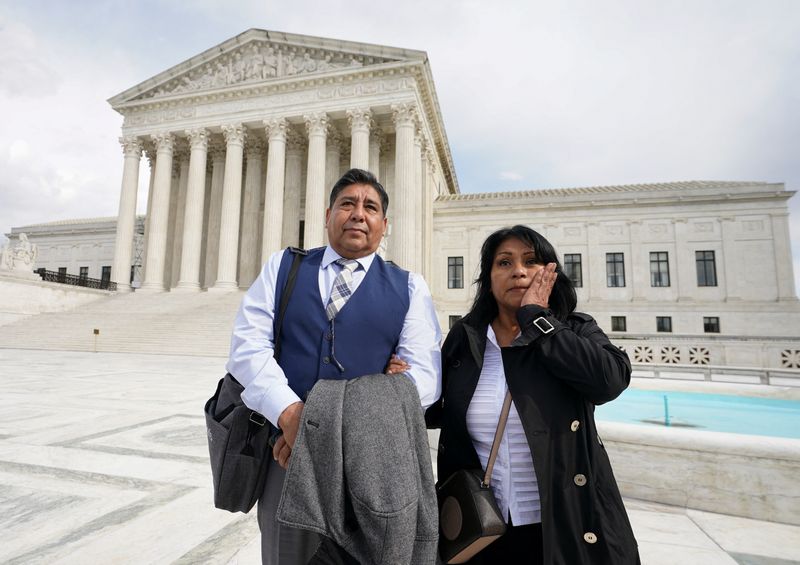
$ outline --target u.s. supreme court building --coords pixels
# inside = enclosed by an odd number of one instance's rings
[[[800,312],[792,270],[787,201],[794,193],[779,183],[702,181],[470,194],[461,194],[426,52],[251,29],[116,95],[108,101],[123,116],[120,202],[118,218],[16,227],[9,237],[24,231],[39,248],[38,266],[77,274],[81,267],[97,278],[104,266],[120,292],[159,293],[231,292],[249,287],[268,255],[287,246],[313,247],[325,244],[324,214],[331,185],[350,166],[373,170],[390,193],[389,230],[379,253],[404,268],[422,273],[430,285],[443,329],[468,309],[482,241],[498,227],[520,223],[534,227],[553,242],[578,291],[580,310],[590,312],[636,363],[800,369]],[[149,162],[148,212],[137,230],[136,203],[141,160]],[[91,258],[63,236],[66,223],[71,238],[87,237],[81,225],[96,228]]]

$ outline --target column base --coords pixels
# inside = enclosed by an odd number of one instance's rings
[[[173,287],[172,291],[175,292],[183,293],[200,292],[202,289],[199,283],[189,282],[183,282],[179,281],[176,287]]]
[[[136,292],[151,293],[156,293],[167,292],[167,290],[163,284],[155,283],[143,283],[141,287]]]
[[[217,281],[213,287],[208,287],[208,292],[230,292],[239,290],[238,283],[235,281]]]

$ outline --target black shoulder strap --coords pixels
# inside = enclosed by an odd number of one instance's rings
[[[287,306],[294,287],[296,282],[297,274],[300,264],[304,256],[307,255],[307,251],[298,248],[290,247],[287,251],[293,253],[294,255],[286,283],[282,294],[275,326],[274,347],[274,359],[279,360],[281,348],[281,329]]]

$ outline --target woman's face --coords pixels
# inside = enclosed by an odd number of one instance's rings
[[[545,267],[535,255],[534,248],[513,236],[502,242],[497,248],[492,265],[491,274],[491,290],[499,309],[514,311],[519,309],[523,296],[530,285],[535,273]]]

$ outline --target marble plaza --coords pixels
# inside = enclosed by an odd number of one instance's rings
[[[235,515],[213,509],[202,412],[202,406],[223,370],[224,358],[157,355],[33,351],[0,349],[0,366],[6,378],[0,382],[0,562],[11,565],[26,564],[259,564],[258,529],[253,515]],[[800,562],[800,526],[791,526],[627,499],[626,503],[645,565],[786,565]]]

